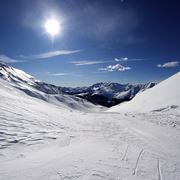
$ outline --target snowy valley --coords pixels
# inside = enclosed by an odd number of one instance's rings
[[[85,98],[81,98],[82,93],[88,94],[93,94],[99,92],[110,92],[103,90],[113,84],[106,84],[102,89],[102,84],[87,88],[78,90],[59,87],[40,82],[24,72],[1,63],[0,66],[0,180],[109,180],[180,180],[180,76],[180,72],[156,85],[151,84],[132,89],[132,85],[124,86],[120,87],[127,90],[120,93],[114,90],[111,94],[111,100],[116,96],[121,96],[130,93],[134,98],[131,97],[128,101],[109,108],[93,104]],[[118,86],[115,83],[113,87]]]

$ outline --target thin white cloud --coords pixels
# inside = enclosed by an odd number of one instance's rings
[[[122,62],[135,61],[142,61],[147,59],[143,59],[135,58],[130,59],[127,57],[123,57],[119,58],[114,58],[114,60],[102,61],[88,60],[73,61],[69,62],[77,66],[91,65],[98,64],[109,63],[113,63],[114,61],[124,63]]]
[[[128,61],[128,57],[122,57],[120,58],[115,58],[114,60],[118,62],[121,61]]]
[[[171,68],[179,66],[179,62],[177,61],[170,61],[172,62],[167,62],[162,64],[158,64],[157,67],[162,68]]]
[[[107,63],[107,61],[89,61],[83,60],[85,61],[73,61],[69,62],[77,66],[91,65],[98,64]]]
[[[50,75],[54,76],[66,76],[70,74],[67,73],[55,73]]]
[[[1,53],[0,57],[0,61],[6,63],[13,63],[22,62],[22,61],[11,58],[5,55],[2,55]]]
[[[66,76],[70,74],[66,73],[54,73],[46,72],[45,75],[52,76]]]
[[[51,51],[43,53],[26,56],[22,55],[18,56],[25,59],[46,59],[58,56],[67,55],[78,53],[82,51],[83,50],[59,50],[55,51]]]
[[[115,58],[114,60],[117,62],[121,62],[134,61],[143,61],[147,59],[134,58],[122,57],[120,58]]]
[[[117,64],[115,65],[108,65],[108,66],[104,68],[100,68],[99,70],[112,72],[113,71],[122,71],[120,72],[126,71],[131,69],[131,67],[120,65],[122,64]]]
[[[59,50],[55,51],[52,51],[48,52],[35,55],[30,56],[35,59],[45,59],[57,56],[66,55],[78,53],[82,51],[83,50]]]

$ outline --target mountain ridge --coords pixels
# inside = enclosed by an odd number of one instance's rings
[[[136,94],[149,88],[151,88],[156,85],[156,83],[152,83],[138,84],[134,85],[129,83],[128,84],[110,83],[105,82],[101,82],[99,83],[93,84],[92,86],[81,88],[82,87],[74,88],[62,88],[62,91],[65,93],[78,96],[79,97],[86,99],[93,103],[102,105],[108,107],[110,107],[118,104],[122,102],[131,100]]]
[[[47,101],[47,97],[44,97],[44,92],[49,98],[49,95],[69,95],[74,98],[78,98],[86,100],[96,105],[102,105],[100,106],[110,107],[116,105],[125,101],[130,101],[136,94],[149,88],[151,88],[156,85],[156,83],[152,83],[136,84],[134,85],[129,83],[125,84],[116,83],[112,82],[101,82],[94,84],[90,86],[82,87],[63,87],[50,84],[37,80],[37,79],[23,71],[12,67],[0,62],[0,74],[1,78],[12,83],[17,88],[23,91],[27,94],[31,96],[40,98]]]

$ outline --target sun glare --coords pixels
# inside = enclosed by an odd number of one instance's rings
[[[55,35],[58,35],[61,29],[60,23],[57,21],[59,20],[57,20],[52,17],[52,18],[47,20],[45,23],[44,27],[46,31],[46,32],[50,34],[53,39]]]

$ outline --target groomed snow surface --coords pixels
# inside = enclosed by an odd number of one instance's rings
[[[114,107],[110,110],[102,112],[101,108],[92,106],[88,106],[90,110],[84,109],[78,111],[68,106],[47,102],[37,98],[29,96],[23,92],[14,87],[8,82],[4,80],[0,80],[0,180],[180,180],[180,111],[179,107],[180,99],[179,93],[180,72],[174,76],[166,80],[153,88],[141,93],[131,101],[126,104]]]

